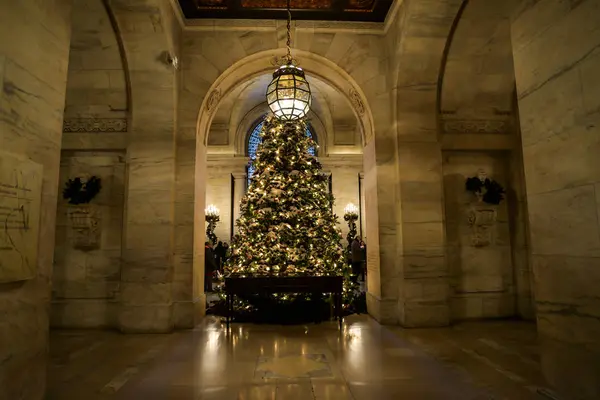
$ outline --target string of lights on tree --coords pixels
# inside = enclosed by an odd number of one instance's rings
[[[338,274],[344,264],[343,251],[339,244],[341,239],[336,217],[331,211],[332,196],[328,193],[327,178],[321,172],[321,164],[307,150],[317,144],[305,135],[306,126],[304,121],[282,122],[272,117],[266,119],[263,132],[263,140],[254,163],[255,171],[250,187],[241,204],[241,216],[237,222],[238,230],[237,240],[232,243],[232,252],[229,262],[230,272],[239,275],[260,275],[276,273],[284,273],[289,276],[306,274],[317,275]]]

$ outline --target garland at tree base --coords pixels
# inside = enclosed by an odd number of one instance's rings
[[[482,181],[479,177],[471,177],[466,179],[465,186],[466,190],[475,194],[482,195],[482,199],[485,203],[494,205],[498,205],[504,198],[505,190],[499,183],[494,180],[486,179]]]
[[[329,295],[322,295],[303,297],[297,297],[293,300],[284,300],[270,296],[261,296],[257,295],[238,298],[234,305],[233,321],[237,322],[275,324],[296,324],[328,321],[333,319],[332,306]],[[356,293],[351,302],[344,304],[342,316],[366,313],[366,293]],[[207,314],[226,317],[227,309],[225,300],[221,299],[207,309]]]

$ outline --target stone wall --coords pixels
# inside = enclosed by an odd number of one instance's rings
[[[2,117],[0,121],[0,142],[4,151],[29,159],[43,166],[43,183],[37,264],[37,276],[31,280],[0,285],[0,344],[0,398],[19,400],[38,400],[43,398],[46,385],[46,370],[48,350],[48,308],[54,246],[55,223],[63,113],[67,75],[70,34],[70,1],[62,0],[41,3],[37,1],[24,0],[18,2],[6,1],[0,2],[0,88],[0,105]]]
[[[240,167],[232,156],[229,163],[223,160],[214,166],[209,159],[208,164],[206,180],[207,184],[206,189],[206,202],[207,206],[213,204],[220,210],[220,221],[217,225],[215,231],[218,240],[223,241],[230,242],[232,234],[231,226],[232,220],[232,201],[233,197],[232,186],[232,174],[237,173],[244,172],[244,167]],[[233,205],[233,207],[239,207],[239,205]]]
[[[114,15],[126,54],[131,86],[131,102],[135,105],[130,111],[130,125],[128,130],[127,169],[121,278],[120,304],[118,318],[119,329],[124,332],[169,332],[184,318],[182,308],[175,304],[180,300],[191,304],[191,300],[175,281],[175,258],[179,244],[174,239],[174,230],[184,231],[185,227],[178,226],[176,209],[178,205],[175,195],[177,188],[176,154],[177,104],[179,75],[173,66],[166,62],[166,53],[178,55],[180,30],[168,2],[160,0],[146,0],[138,2],[119,0],[110,0],[109,4]],[[191,236],[191,229],[183,234]],[[188,319],[187,326],[193,325]]]
[[[343,245],[347,246],[346,236],[349,230],[347,222],[343,220],[344,214],[344,209],[348,203],[353,203],[357,208],[361,204],[359,184],[359,175],[362,171],[362,155],[348,155],[344,156],[335,156],[319,158],[323,166],[323,170],[331,174],[332,184],[332,193],[335,200],[333,208],[333,212],[338,218],[339,227],[341,231]],[[357,222],[357,235],[360,235],[361,229],[361,218]],[[364,232],[367,227],[362,227]],[[362,202],[364,205],[364,198]]]
[[[68,75],[65,111],[65,118],[69,124],[72,120],[82,119],[83,124],[92,119],[123,119],[127,117],[128,99],[125,69],[118,42],[119,38],[114,30],[110,19],[102,0],[79,0],[74,3],[71,46]]]
[[[538,329],[542,344],[542,364],[547,379],[568,398],[596,399],[600,397],[600,317],[600,223],[600,99],[600,0],[566,1],[551,0],[540,2],[523,2],[514,14],[511,31],[520,117],[531,242],[531,256],[534,274]]]
[[[101,179],[102,189],[89,206],[83,206],[85,210],[89,209],[92,222],[96,222],[89,231],[77,225],[77,213],[81,207],[68,204],[67,200],[61,198],[58,202],[56,234],[56,242],[53,278],[53,296],[51,322],[51,327],[82,328],[115,327],[121,274],[122,237],[125,178],[125,155],[121,152],[62,152],[59,186],[63,189],[67,180],[80,176],[84,181],[93,175]]]
[[[507,200],[502,201],[499,205],[490,205],[479,201],[475,195],[465,190],[465,179],[476,176],[480,170],[484,170],[488,177],[500,183],[504,188],[508,188],[507,175],[507,157],[500,154],[490,154],[470,152],[445,152],[444,157],[444,191],[445,209],[446,247],[451,294],[451,313],[453,320],[476,318],[489,318],[506,317],[515,315],[516,292],[514,284],[514,268],[512,260],[511,243]]]

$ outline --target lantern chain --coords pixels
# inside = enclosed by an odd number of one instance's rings
[[[291,47],[291,17],[290,4],[290,0],[287,0],[287,12],[288,16],[287,23],[287,58],[288,64],[292,64]]]

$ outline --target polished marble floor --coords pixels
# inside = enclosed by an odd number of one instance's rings
[[[461,399],[545,399],[537,351],[534,325],[521,322],[481,322],[460,324],[450,328],[408,330],[395,327],[381,326],[367,316],[354,316],[346,319],[341,332],[334,323],[300,326],[233,325],[229,335],[218,320],[208,317],[197,329],[166,335],[122,335],[115,332],[87,331],[54,331],[51,336],[51,363],[49,374],[48,400],[153,399],[184,400],[314,400]]]

